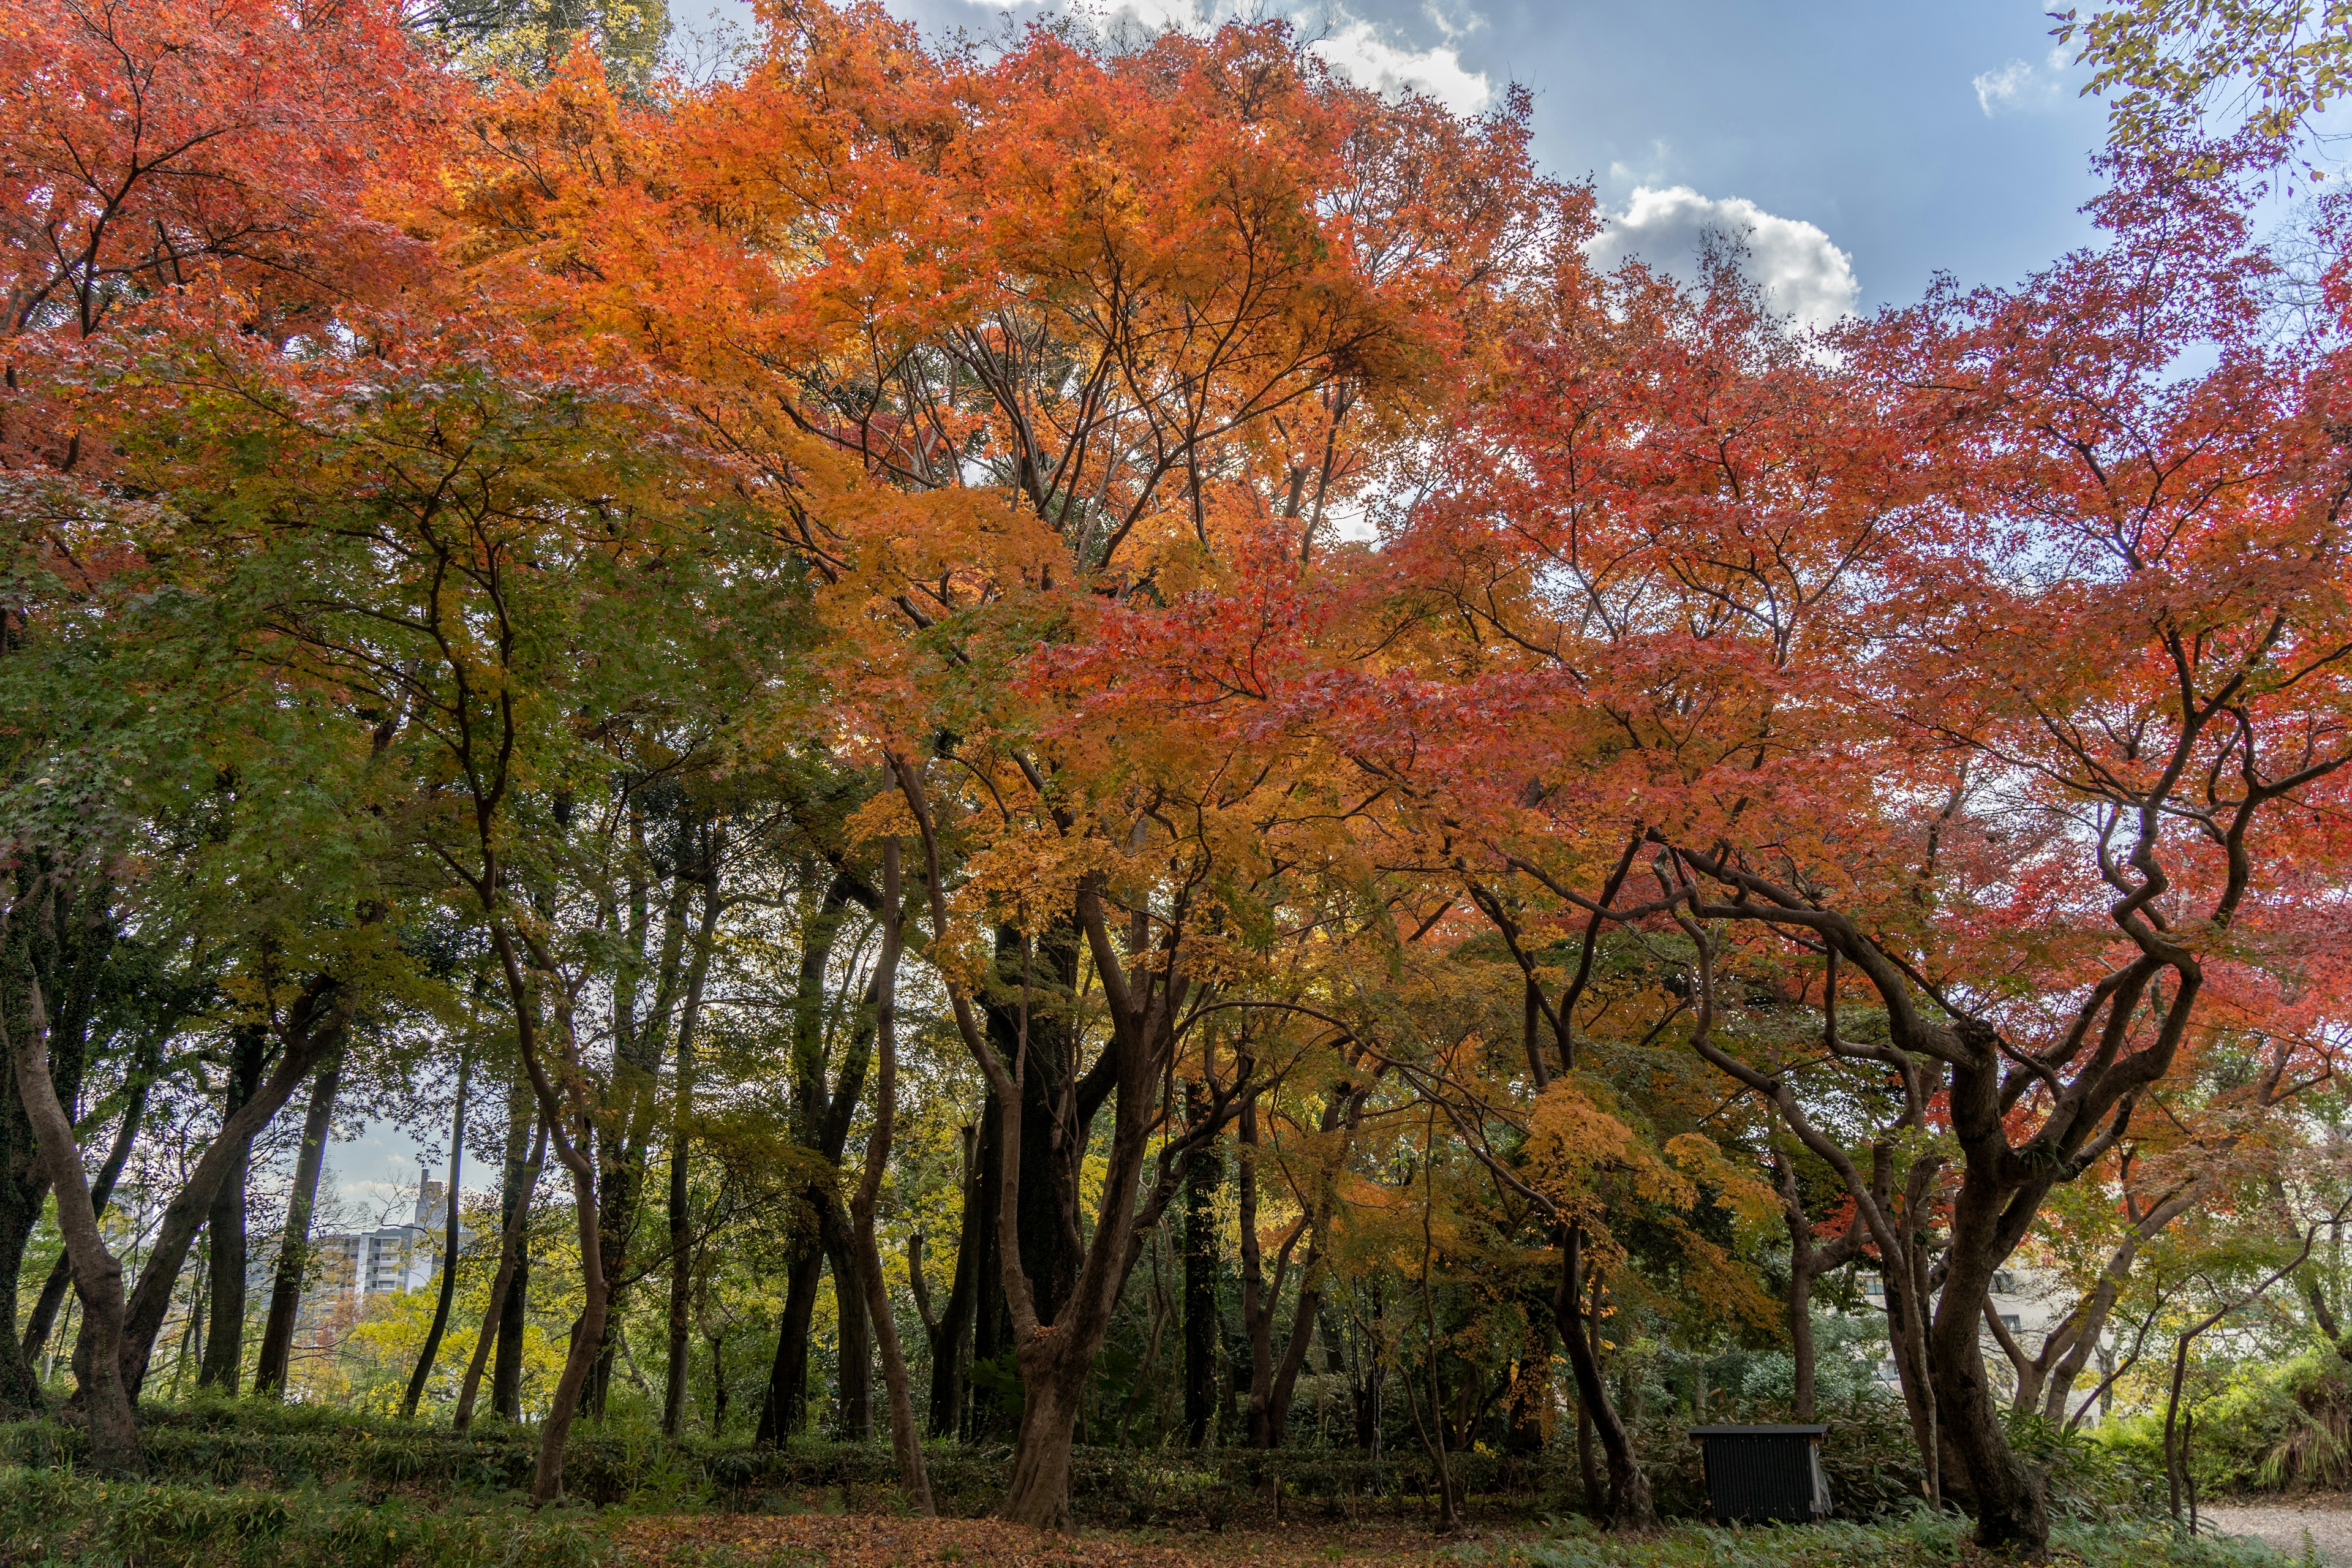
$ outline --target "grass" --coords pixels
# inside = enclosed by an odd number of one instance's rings
[[[597,1568],[614,1559],[609,1530],[585,1508],[531,1511],[509,1502],[431,1510],[400,1500],[372,1500],[335,1489],[268,1489],[250,1487],[102,1481],[62,1469],[0,1468],[0,1564],[68,1568],[455,1568],[509,1563],[518,1568]]]
[[[1332,1562],[1433,1564],[1434,1568],[1927,1568],[1995,1563],[1967,1545],[1965,1520],[1919,1511],[1894,1522],[1738,1529],[1684,1525],[1639,1540],[1608,1537],[1576,1521],[1535,1532],[1507,1531],[1446,1545],[1416,1528],[1315,1521],[1274,1531],[1087,1531],[1049,1538],[986,1519],[919,1520],[895,1513],[629,1514],[574,1505],[533,1512],[514,1498],[450,1500],[436,1508],[404,1497],[369,1497],[353,1486],[289,1488],[100,1480],[59,1469],[0,1467],[0,1564],[7,1568],[1307,1568]],[[2061,1524],[2052,1560],[2081,1568],[2286,1568],[2289,1560],[2258,1544],[2179,1537],[2162,1521]]]
[[[1687,1525],[1645,1540],[1618,1540],[1577,1525],[1534,1541],[1459,1550],[1456,1558],[1482,1568],[1933,1568],[2010,1561],[1979,1552],[1969,1542],[1967,1521],[1921,1509],[1906,1520],[1873,1524],[1832,1521],[1817,1525],[1738,1529]],[[2061,1522],[2053,1529],[2052,1561],[2084,1568],[2286,1568],[2291,1561],[2262,1543],[2181,1537],[2167,1521],[2138,1520],[2124,1523]]]
[[[1308,1448],[1270,1455],[1095,1449],[1078,1453],[1073,1496],[1084,1530],[1070,1538],[1041,1538],[982,1518],[908,1519],[887,1446],[802,1442],[777,1452],[662,1438],[619,1424],[579,1435],[566,1473],[578,1501],[534,1512],[524,1497],[536,1434],[492,1422],[460,1438],[444,1427],[308,1408],[212,1400],[142,1411],[149,1475],[142,1482],[101,1481],[79,1473],[84,1434],[54,1422],[0,1426],[0,1568],[1317,1568],[1330,1563],[1411,1563],[1442,1568],[1922,1568],[1987,1561],[1966,1543],[1967,1522],[1902,1500],[1898,1472],[1880,1478],[1881,1498],[1856,1485],[1840,1490],[1841,1504],[1877,1510],[1876,1520],[1796,1529],[1726,1530],[1685,1524],[1641,1541],[1605,1537],[1580,1521],[1538,1523],[1573,1493],[1563,1466],[1480,1456],[1464,1464],[1477,1534],[1442,1543],[1430,1535],[1426,1479],[1412,1465]],[[2179,1540],[2129,1489],[2075,1487],[2053,1540],[2053,1561],[2084,1568],[2284,1568],[2290,1560],[2259,1545]],[[949,1515],[980,1514],[1002,1493],[1006,1451],[947,1444],[930,1457],[934,1485]],[[1660,1453],[1661,1503],[1696,1502],[1693,1457],[1675,1448]],[[1851,1468],[1874,1457],[1863,1433],[1852,1439]]]

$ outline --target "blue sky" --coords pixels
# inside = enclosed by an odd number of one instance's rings
[[[2050,20],[2032,0],[1743,3],[1739,0],[1653,0],[1650,4],[1470,0],[1071,0],[1052,6],[952,0],[886,0],[891,9],[936,33],[986,33],[1051,10],[1082,13],[1110,26],[1196,26],[1234,14],[1289,16],[1328,61],[1372,86],[1412,86],[1466,110],[1496,101],[1514,79],[1535,93],[1538,153],[1555,173],[1591,180],[1619,225],[1606,245],[1670,266],[1687,260],[1706,226],[1754,229],[1755,269],[1802,316],[1911,300],[1940,268],[1969,283],[2011,281],[2089,237],[2079,208],[2095,189],[2087,161],[2104,136],[2104,106],[2077,95],[2082,74],[2053,51]],[[688,28],[714,14],[749,22],[743,0],[673,0],[674,15]]]

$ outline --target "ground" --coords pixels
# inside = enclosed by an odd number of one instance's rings
[[[2318,1562],[2332,1568],[2352,1568],[2352,1499],[2338,1495],[2212,1507],[2200,1510],[2204,1521],[2221,1532],[2261,1540],[2294,1558],[2302,1558],[2307,1546]]]
[[[1681,1525],[1645,1538],[1605,1538],[1572,1522],[1550,1530],[1475,1531],[1443,1541],[1414,1528],[1349,1529],[1320,1522],[1275,1530],[1078,1531],[1055,1537],[987,1520],[923,1520],[875,1514],[681,1515],[631,1521],[614,1531],[614,1543],[626,1568],[1320,1568],[1334,1563],[1400,1568],[2005,1568],[2015,1560],[1990,1557],[1966,1543],[1964,1521],[1918,1518],[1902,1523],[1731,1530]],[[2263,1544],[2223,1538],[2178,1541],[2166,1521],[2062,1528],[2049,1563],[2064,1568],[2285,1568],[2302,1559],[2299,1534],[2284,1560]],[[2352,1514],[2332,1514],[2330,1522],[2352,1522]]]

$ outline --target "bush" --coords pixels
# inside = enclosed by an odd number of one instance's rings
[[[2242,1365],[2216,1396],[2198,1402],[2190,1457],[2200,1492],[2219,1494],[2341,1489],[2352,1482],[2352,1461],[2347,1461],[2347,1438],[2352,1436],[2352,1385],[2347,1385],[2346,1363],[2330,1350],[2315,1350],[2281,1363]],[[2161,1415],[2146,1422],[2142,1445],[2161,1457]]]
[[[161,1568],[457,1568],[460,1564],[528,1563],[547,1568],[595,1568],[613,1557],[604,1532],[583,1510],[558,1509],[535,1513],[511,1507],[461,1507],[436,1511],[401,1501],[372,1502],[317,1489],[274,1492],[247,1487],[97,1481],[65,1470],[9,1467],[0,1472],[0,1563],[36,1563],[70,1568],[131,1562]]]
[[[1579,1521],[1535,1542],[1455,1551],[1455,1560],[1485,1568],[1940,1568],[1971,1559],[1965,1520],[1917,1508],[1899,1519],[1872,1524],[1841,1521],[1809,1526],[1682,1529],[1659,1537],[1628,1540],[1603,1536]],[[2142,1521],[2130,1530],[2069,1522],[2053,1531],[2054,1555],[2097,1568],[2285,1568],[2285,1560],[2261,1543],[2177,1536],[2167,1524]]]

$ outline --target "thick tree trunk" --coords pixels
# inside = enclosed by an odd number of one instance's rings
[[[1031,996],[1025,1014],[1018,1002],[1001,1000],[982,1009],[988,1035],[1002,1061],[1024,1061],[1019,1158],[1019,1249],[1024,1271],[1030,1279],[1041,1323],[1056,1323],[1083,1268],[1085,1248],[1078,1221],[1080,1172],[1093,1121],[1109,1088],[1109,1077],[1098,1070],[1083,1079],[1076,1076],[1081,1038],[1067,1003],[1076,996],[1080,969],[1079,934],[1074,921],[1066,917],[1050,923],[1024,960],[1020,932],[1006,927],[996,933],[995,958],[999,989],[1005,997]]]
[[[1172,944],[1151,953],[1149,925],[1139,913],[1129,921],[1129,944],[1138,966],[1131,973],[1109,936],[1108,914],[1098,890],[1082,882],[1076,910],[1111,1026],[1112,1038],[1084,1089],[1072,1083],[1059,1098],[1058,1138],[1048,1176],[1057,1189],[1058,1245],[1076,1241],[1076,1182],[1091,1109],[1116,1096],[1113,1138],[1100,1168],[1100,1190],[1077,1280],[1049,1322],[1022,1258],[1022,1114],[1032,997],[1030,956],[1020,954],[1019,1032],[1010,1060],[997,1052],[950,969],[940,971],[959,1034],[1003,1108],[1000,1118],[1005,1146],[998,1215],[999,1259],[1024,1394],[1023,1419],[1003,1514],[1016,1521],[1052,1529],[1068,1518],[1069,1458],[1084,1389],[1148,1227],[1157,1224],[1181,1181],[1183,1163],[1215,1134],[1215,1120],[1160,1150],[1160,1177],[1145,1198],[1141,1173],[1170,1110],[1160,1099],[1174,1063],[1179,1010],[1191,990]],[[919,776],[902,758],[888,759],[920,831],[932,940],[946,942],[950,926],[937,833]],[[1180,933],[1186,924],[1181,902],[1168,927]]]
[[[994,1399],[982,1400],[971,1394],[970,1370],[972,1366],[998,1364],[1004,1356],[1010,1334],[1009,1315],[997,1247],[1002,1172],[1001,1112],[992,1089],[984,1098],[979,1147],[980,1171],[975,1237],[971,1240],[974,1285],[972,1348],[964,1380],[964,1421],[961,1429],[966,1440],[975,1440],[1001,1425],[1002,1408]]]
[[[853,1245],[842,1217],[827,1214],[822,1226],[826,1260],[836,1300],[836,1369],[835,1435],[844,1441],[861,1442],[873,1436],[871,1324]]]
[[[232,1151],[231,1162],[212,1204],[205,1224],[209,1240],[211,1331],[202,1358],[197,1384],[236,1394],[241,1380],[247,1265],[246,1205],[251,1135]],[[268,1041],[259,1029],[249,1027],[236,1032],[234,1059],[225,1105],[225,1122],[247,1103],[258,1088]]]
[[[1000,1515],[1008,1521],[1039,1530],[1063,1531],[1070,1527],[1069,1479],[1080,1392],[1063,1377],[1050,1376],[1024,1379],[1024,1404],[1014,1451],[1014,1468]]]
[[[41,1341],[29,1339],[21,1345],[12,1330],[18,1320],[17,1295],[25,1252],[42,1213],[48,1188],[48,1175],[14,1082],[14,1066],[10,1066],[5,1107],[0,1105],[0,1323],[7,1329],[5,1347],[0,1347],[0,1419],[19,1419],[38,1414],[45,1404],[31,1359]]]
[[[814,1237],[805,1238],[805,1250],[794,1257],[788,1268],[786,1295],[779,1329],[778,1346],[755,1434],[755,1442],[761,1447],[778,1447],[802,1433],[806,1426],[808,1342],[824,1261],[823,1251]]]
[[[470,1060],[461,1052],[457,1078],[447,1185],[446,1227],[439,1289],[435,1310],[426,1339],[404,1395],[403,1417],[413,1418],[440,1348],[453,1303],[460,1238],[461,1187],[466,1103]]]
[[[330,1058],[317,1073],[307,1110],[255,1376],[255,1393],[280,1400],[284,1396],[310,1258],[310,1230],[340,1082],[341,1054]]]
[[[506,1289],[498,1293],[496,1329],[489,1374],[491,1413],[510,1424],[522,1421],[521,1389],[524,1345],[529,1321],[531,1266],[527,1230],[520,1239],[520,1248],[514,1259]]]
[[[1944,1277],[1929,1331],[1930,1371],[1939,1432],[1963,1466],[1978,1525],[1976,1540],[1985,1550],[2021,1550],[2037,1554],[2046,1549],[2050,1526],[2043,1478],[2011,1451],[1981,1352],[1979,1317],[2000,1257],[1993,1240],[2007,1194],[1989,1191],[1991,1184],[1965,1179],[1953,1210],[1951,1243],[1946,1253]]]
[[[1541,1454],[1546,1445],[1552,1396],[1549,1365],[1554,1328],[1547,1317],[1530,1310],[1525,1328],[1520,1356],[1513,1370],[1507,1435],[1507,1451],[1524,1458]]]
[[[104,1244],[70,1122],[48,1073],[47,1017],[38,979],[27,973],[27,1009],[22,1030],[13,1041],[5,1019],[0,1017],[0,1043],[16,1072],[19,1098],[56,1196],[58,1217],[86,1322],[91,1325],[88,1380],[82,1390],[89,1426],[92,1469],[101,1475],[135,1475],[143,1470],[143,1458],[121,1360],[126,1312],[121,1264]]]

